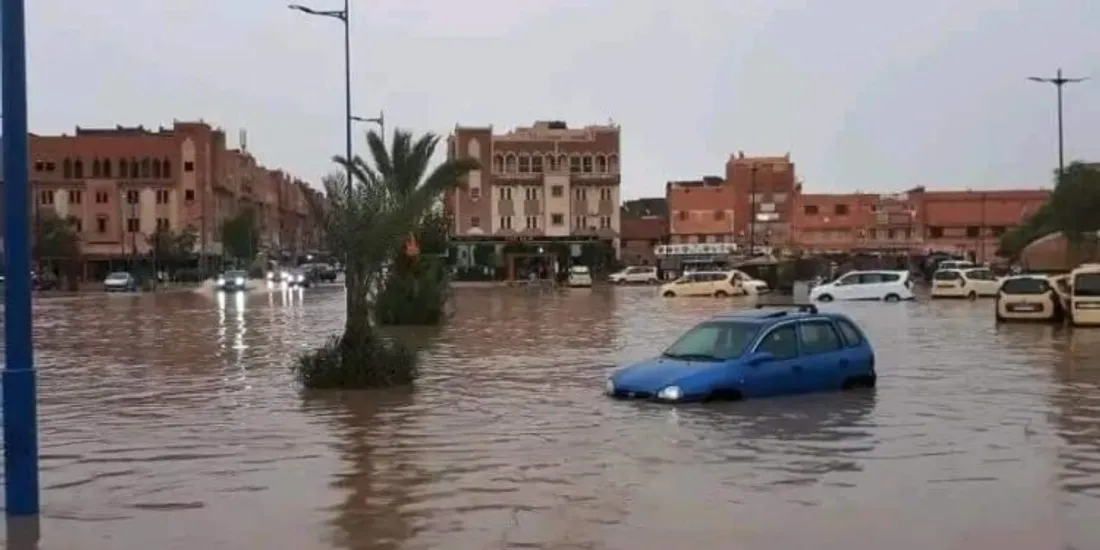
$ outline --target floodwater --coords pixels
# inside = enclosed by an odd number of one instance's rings
[[[221,301],[202,293],[43,298],[36,302],[43,490],[40,548],[47,549],[490,549],[495,548],[690,549],[1023,549],[1100,548],[1100,370],[1100,332],[1032,325],[995,326],[990,303],[836,304],[860,321],[878,349],[881,386],[875,391],[716,405],[675,407],[612,401],[600,395],[610,363],[646,357],[696,321],[735,302],[659,299],[649,288],[577,289],[557,294],[510,289],[457,291],[458,314],[443,331],[407,330],[402,337],[425,342],[424,376],[413,392],[303,395],[288,369],[295,355],[341,328],[343,289],[319,288],[292,295],[257,293]]]

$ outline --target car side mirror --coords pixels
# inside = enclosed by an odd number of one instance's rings
[[[751,354],[746,358],[746,363],[752,366],[756,366],[774,361],[776,358],[772,353],[764,351],[759,351]]]

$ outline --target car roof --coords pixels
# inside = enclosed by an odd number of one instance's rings
[[[902,274],[908,275],[910,271],[906,270],[875,269],[870,270],[854,270],[846,272],[845,275],[852,274],[862,274],[879,273]]]
[[[707,321],[733,321],[746,322],[764,325],[769,325],[786,320],[803,318],[808,319],[817,319],[842,320],[855,324],[848,316],[834,312],[820,312],[813,304],[771,305],[759,304],[753,309],[741,309],[713,316]]]
[[[1026,279],[1030,279],[1051,280],[1060,276],[1054,276],[1043,274],[1034,273],[1032,274],[1021,274],[1008,276],[1003,279],[1004,283],[1005,282],[1013,280]]]

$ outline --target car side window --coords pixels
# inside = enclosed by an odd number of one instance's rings
[[[845,347],[853,347],[858,345],[863,342],[863,338],[859,330],[851,323],[845,320],[840,320],[836,320],[836,324],[839,328]]]
[[[899,274],[891,273],[884,273],[879,275],[884,283],[890,283],[899,281],[901,277]]]
[[[767,333],[761,340],[757,346],[756,351],[770,353],[777,359],[791,359],[798,356],[798,346],[796,333],[793,325],[785,325],[774,329]]]
[[[866,273],[861,275],[859,280],[860,284],[875,284],[883,282],[882,275],[877,273]]]
[[[698,276],[693,274],[691,275],[686,275],[677,280],[675,284],[686,284],[690,283],[697,282]]]
[[[799,334],[801,341],[801,348],[804,355],[827,353],[842,349],[841,339],[829,321],[807,321],[799,325]]]
[[[859,282],[859,275],[853,274],[844,276],[837,280],[835,284],[838,286],[842,286],[856,284]]]

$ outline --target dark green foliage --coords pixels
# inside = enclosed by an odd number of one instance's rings
[[[173,275],[179,267],[190,262],[194,256],[194,247],[199,237],[193,228],[186,228],[178,232],[167,229],[159,229],[147,237],[147,241],[154,266],[154,270],[164,269]]]
[[[1095,234],[1100,228],[1100,167],[1074,162],[1067,167],[1064,175],[1057,181],[1054,191],[1047,203],[1017,226],[1008,231],[1001,237],[998,255],[1015,260],[1027,245],[1042,237],[1055,232],[1062,232],[1072,246],[1080,246],[1095,239]]]
[[[80,237],[76,230],[76,217],[60,218],[52,208],[38,209],[35,231],[33,235],[33,256],[38,260],[48,259],[55,260],[73,260],[80,256]]]
[[[388,341],[370,334],[352,341],[342,336],[331,338],[319,348],[305,354],[298,359],[294,369],[297,378],[304,387],[313,389],[382,388],[407,385],[413,382],[418,374],[417,353],[399,342]]]
[[[449,221],[441,213],[433,212],[426,215],[414,236],[419,246],[419,254],[409,255],[405,249],[399,250],[394,259],[392,268],[375,305],[377,322],[384,325],[436,325],[445,322],[450,283],[445,255],[448,249]]]
[[[228,256],[237,260],[251,260],[258,253],[260,232],[255,214],[251,209],[244,209],[235,216],[227,219],[221,225],[221,235],[223,246]]]

